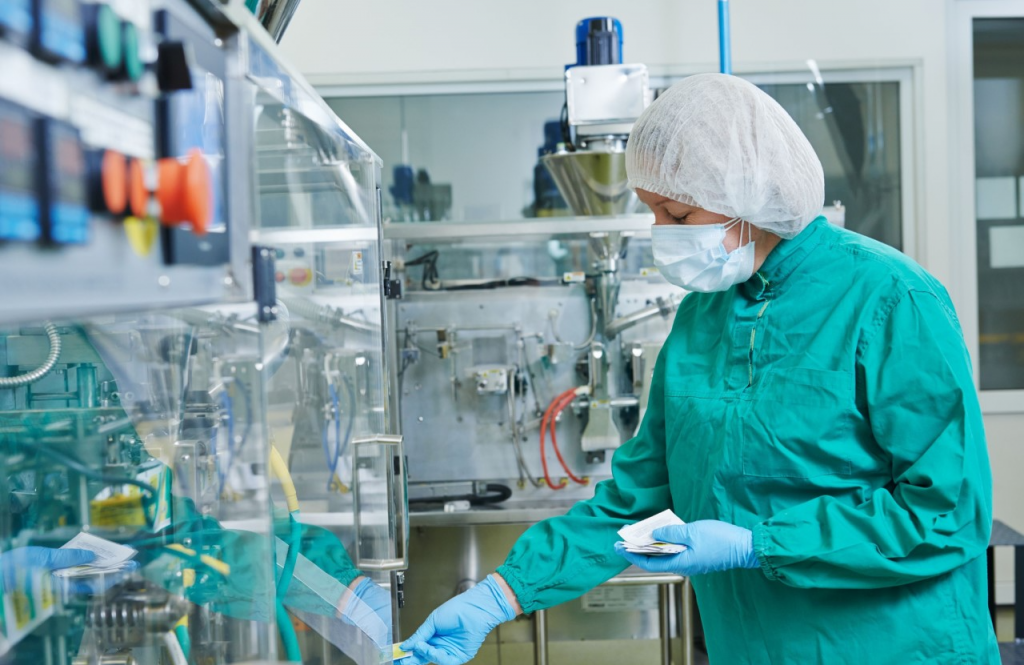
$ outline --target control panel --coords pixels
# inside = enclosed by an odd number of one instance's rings
[[[0,4],[0,206],[0,324],[53,315],[55,310],[67,316],[246,297],[250,282],[230,240],[247,235],[247,215],[232,209],[226,123],[231,94],[227,73],[237,53],[236,40],[219,36],[186,0],[3,0]]]

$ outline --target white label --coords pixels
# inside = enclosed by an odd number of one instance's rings
[[[363,251],[353,251],[352,272],[352,276],[361,276],[363,273]]]
[[[586,274],[583,272],[566,272],[563,276],[563,283],[580,283],[585,282],[586,278]]]
[[[627,586],[625,587],[598,587],[584,595],[581,599],[582,609],[586,612],[614,612],[648,610],[658,610],[658,592],[656,586]]]

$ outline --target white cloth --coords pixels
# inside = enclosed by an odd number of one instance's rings
[[[636,123],[627,143],[626,164],[630,187],[642,189],[731,218],[739,218],[784,238],[793,238],[821,213],[824,203],[824,178],[821,163],[801,130],[781,106],[753,84],[731,75],[706,74],[691,76],[672,86],[648,107]]]

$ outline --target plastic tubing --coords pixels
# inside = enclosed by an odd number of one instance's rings
[[[290,513],[297,513],[300,507],[297,497],[297,492],[286,463],[275,446],[271,446],[270,453],[270,464],[272,473],[277,477],[282,487],[288,509]]]
[[[569,391],[567,390],[551,401],[551,403],[541,419],[541,465],[544,469],[544,480],[552,490],[560,490],[564,488],[566,484],[556,485],[551,479],[551,473],[548,469],[548,457],[544,450],[544,446],[548,436],[548,419],[558,402],[564,398]]]
[[[187,663],[190,657],[191,643],[187,625],[183,624],[178,624],[174,630],[174,634],[178,642],[184,658]]]
[[[289,511],[290,529],[290,539],[288,551],[281,575],[277,584],[277,594],[279,599],[283,598],[287,593],[294,571],[301,544],[301,524],[299,520],[299,504],[294,483],[286,464],[276,447],[271,446],[270,453],[271,471],[278,479],[281,484]]]
[[[50,346],[48,355],[44,363],[37,368],[24,374],[12,377],[0,377],[0,389],[11,389],[31,384],[46,376],[54,367],[59,359],[62,348],[61,338],[57,328],[53,323],[47,322],[44,327]]]
[[[297,636],[294,626],[280,598],[276,600],[276,620],[281,638],[285,651],[285,656],[288,661],[292,662],[301,663],[302,659]]]
[[[556,421],[559,415],[570,405],[577,395],[581,394],[580,390],[575,390],[570,397],[568,397],[560,403],[551,418],[551,439],[553,449],[562,467],[569,478],[575,483],[581,485],[585,485],[589,484],[589,480],[585,478],[579,478],[569,468],[562,455],[558,446],[556,435]]]
[[[188,662],[184,654],[183,649],[178,640],[175,634],[171,632],[164,633],[163,641],[171,661],[175,665],[188,665]]]
[[[587,390],[586,388],[573,389],[573,391],[563,399],[561,399],[555,408],[550,419],[550,425],[552,446],[559,462],[569,479],[575,483],[581,485],[587,485],[589,481],[583,478],[577,477],[570,469],[564,459],[557,444],[556,431],[556,420],[578,395],[584,394]]]
[[[290,534],[288,550],[281,574],[277,584],[277,595],[279,599],[283,599],[286,595],[293,577],[299,551],[301,547],[302,525],[298,518],[298,512],[294,512],[289,515],[290,527]]]

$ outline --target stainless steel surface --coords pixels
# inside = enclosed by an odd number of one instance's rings
[[[357,243],[361,242],[374,243],[378,240],[378,229],[373,226],[354,226],[350,227],[302,228],[293,229],[289,228],[282,229],[276,228],[254,229],[250,231],[250,239],[253,244],[273,245],[286,244],[339,243]]]
[[[653,574],[631,573],[627,572],[614,577],[603,584],[606,586],[638,586],[657,585],[661,586],[666,585],[679,584],[684,582],[686,578],[673,574]],[[636,570],[638,569],[632,568],[628,570]]]
[[[694,617],[693,613],[694,605],[692,582],[687,577],[683,582],[681,592],[681,606],[679,614],[679,620],[681,624],[679,631],[683,650],[683,665],[694,665],[695,661],[694,630]]]
[[[406,576],[406,606],[400,614],[405,634],[416,628],[433,609],[467,587],[483,579],[503,562],[510,548],[529,524],[436,527],[413,526],[410,569]],[[628,605],[612,611],[587,611],[582,601],[571,601],[546,610],[545,626],[551,662],[564,662],[553,653],[558,645],[581,645],[585,642],[598,641],[606,645],[623,644],[627,652],[637,650],[642,643],[650,646],[650,655],[661,654],[664,617],[658,608],[656,588],[675,588],[688,584],[680,576],[651,574],[635,569],[631,569],[607,582],[605,587],[636,590],[629,593],[653,592],[655,602],[642,609],[629,609]],[[492,649],[497,645],[513,653],[512,647],[522,644],[530,646],[535,653],[539,649],[534,621],[523,617],[501,626],[499,643],[497,634],[492,634],[485,644]],[[614,654],[621,654],[623,649],[609,648],[608,652],[588,661],[592,665],[617,665]],[[673,621],[667,634],[674,640],[680,636]],[[522,653],[522,663],[531,658],[528,650]],[[684,603],[682,613],[689,611]]]
[[[672,637],[671,630],[671,614],[670,605],[672,597],[672,590],[670,586],[664,585],[658,586],[659,604],[659,621],[661,648],[661,657],[662,665],[672,665],[671,648]]]
[[[628,134],[632,124],[644,110],[650,98],[648,72],[646,66],[641,64],[613,64],[615,65],[577,66],[568,68],[565,73],[568,122],[578,130],[602,134]],[[626,124],[624,132],[612,126]]]
[[[659,299],[657,304],[615,319],[608,323],[605,327],[605,336],[612,339],[632,327],[659,315],[667,319],[677,310],[682,299],[670,298],[666,300]]]
[[[576,501],[548,500],[543,501],[513,501],[493,506],[480,507],[465,511],[445,512],[440,510],[412,512],[410,516],[411,527],[460,526],[514,524],[531,523],[564,514]]]
[[[515,448],[510,442],[507,401],[503,396],[478,395],[469,370],[481,361],[518,366],[533,373],[527,396],[516,400],[524,459],[535,475],[540,475],[539,416],[557,394],[580,383],[574,365],[587,354],[568,345],[587,337],[590,325],[590,307],[582,284],[560,287],[519,287],[488,291],[482,301],[480,292],[408,293],[396,306],[396,354],[406,345],[420,353],[418,362],[406,367],[399,383],[402,425],[410,466],[410,482],[517,479]],[[587,413],[566,409],[558,428],[559,442],[569,467],[597,479],[610,474],[610,462],[588,464],[578,442]],[[619,336],[607,352],[620,373],[630,341],[663,340],[672,322],[654,317]],[[649,301],[667,294],[667,286],[637,281],[623,284],[617,308],[621,313],[645,308]],[[535,502],[553,500],[550,490],[514,487],[518,499]],[[548,345],[540,342],[535,335],[550,336],[553,324],[566,344],[555,345],[553,362],[547,362]],[[447,358],[437,357],[438,329],[450,338],[452,348]],[[590,497],[593,487],[566,489],[557,498],[581,499]],[[504,329],[484,330],[500,323]],[[550,312],[557,314],[557,322],[552,324]],[[620,419],[622,409],[616,409],[615,418]],[[633,429],[619,427],[630,436]],[[478,519],[476,512],[465,519]]]
[[[629,215],[637,212],[639,205],[635,191],[628,187],[624,151],[577,151],[557,153],[543,156],[541,160],[552,176],[562,196],[577,215],[588,216]]]
[[[301,1],[302,0],[260,0],[256,12],[261,23],[275,41],[280,42]]]
[[[383,517],[392,538],[392,556],[381,556],[377,553],[371,557],[363,557],[363,547],[358,547],[356,565],[362,569],[374,571],[394,571],[407,569],[409,564],[408,545],[408,510],[406,498],[406,484],[404,468],[403,437],[398,435],[378,435],[374,437],[352,441],[353,453],[356,463],[352,478],[353,482],[352,492],[354,501],[355,533],[360,545],[366,540],[371,540],[365,536],[368,526],[380,528],[380,521],[374,521],[368,525],[366,521],[366,515]],[[375,497],[372,503],[365,501],[364,497],[367,493],[364,469],[359,466],[362,450],[380,448],[379,454],[369,453],[370,458],[381,456],[383,463],[380,469],[384,476],[384,498]],[[385,514],[379,515],[382,501]]]
[[[384,239],[402,240],[411,243],[428,242],[442,244],[467,242],[478,243],[489,240],[497,242],[508,239],[535,241],[574,236],[583,236],[597,232],[622,232],[637,237],[650,237],[650,229],[654,222],[654,215],[638,213],[613,217],[605,216],[566,217],[467,223],[438,222],[429,224],[419,223],[389,223],[384,226]]]
[[[534,628],[534,659],[535,665],[548,665],[548,651],[547,610],[538,610],[533,614]]]

